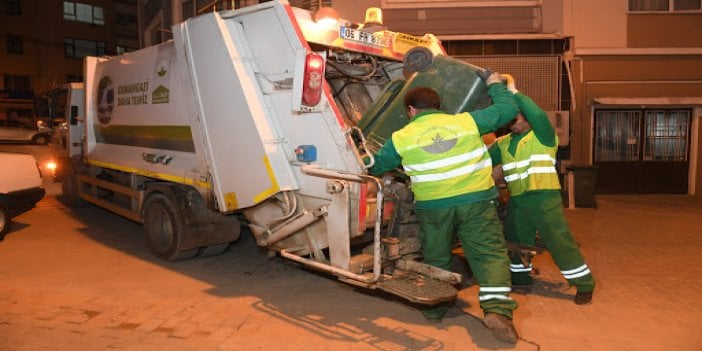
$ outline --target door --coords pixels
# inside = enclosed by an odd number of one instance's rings
[[[598,166],[596,192],[603,194],[686,194],[688,190],[689,157],[691,110],[687,109],[634,109],[626,110],[603,109],[595,111],[594,163]]]

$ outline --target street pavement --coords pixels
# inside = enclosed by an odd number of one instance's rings
[[[0,350],[435,350],[702,350],[702,304],[699,298],[702,285],[702,201],[686,196],[660,195],[620,196],[596,196],[597,208],[565,210],[573,232],[598,283],[592,305],[578,306],[573,303],[574,289],[568,287],[547,252],[537,256],[533,263],[539,271],[533,291],[527,295],[511,295],[520,303],[514,321],[521,338],[515,346],[497,342],[481,324],[476,287],[466,283],[448,317],[438,324],[426,324],[415,306],[384,294],[359,290],[327,276],[306,270],[283,258],[269,258],[246,236],[223,255],[179,262],[163,262],[150,255],[140,225],[93,206],[68,209],[60,200],[58,185],[45,180],[48,196],[33,210],[16,218],[13,231],[0,244]]]

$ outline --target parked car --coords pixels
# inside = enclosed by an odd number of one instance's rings
[[[28,120],[12,119],[0,119],[0,140],[4,141],[31,142],[37,144],[47,144],[51,139],[52,128],[46,125],[45,121],[32,119]]]
[[[45,194],[45,190],[42,186],[42,175],[36,160],[31,154],[4,152],[0,152],[0,165],[2,165],[2,170],[0,173],[0,241],[4,238],[5,234],[10,230],[13,218],[34,208],[37,202],[41,200]]]

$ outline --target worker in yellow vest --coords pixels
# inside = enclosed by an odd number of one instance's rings
[[[576,304],[583,305],[591,303],[595,282],[588,266],[581,255],[578,245],[573,238],[563,213],[559,179],[555,166],[558,141],[556,133],[545,112],[527,96],[518,92],[511,76],[503,75],[507,77],[507,88],[513,92],[521,111],[510,128],[511,133],[497,139],[495,147],[490,148],[490,154],[494,165],[501,164],[503,175],[510,195],[505,226],[507,240],[518,244],[534,246],[537,232],[563,275],[571,286],[575,286],[577,290],[574,300]],[[513,289],[529,291],[532,285],[532,265],[527,266],[517,257],[512,257],[510,266]]]
[[[513,95],[506,88],[498,73],[483,75],[493,104],[485,109],[453,115],[440,111],[440,97],[435,91],[427,87],[417,87],[406,94],[404,101],[410,121],[405,127],[393,133],[391,137],[375,155],[375,162],[369,173],[375,175],[381,175],[401,165],[411,181],[425,263],[447,270],[451,268],[453,237],[460,238],[467,259],[479,286],[479,301],[485,316],[483,322],[496,338],[512,344],[516,343],[517,335],[512,322],[512,313],[518,304],[509,297],[510,287],[509,260],[505,241],[495,207],[497,192],[491,175],[492,167],[489,153],[480,135],[494,131],[514,118],[518,111]],[[447,311],[447,305],[422,310],[428,322],[440,322]]]

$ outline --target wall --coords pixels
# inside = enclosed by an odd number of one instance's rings
[[[627,41],[629,47],[702,47],[702,14],[691,14],[679,13],[677,14],[633,14],[628,16],[628,30]]]
[[[365,16],[365,9],[369,7],[380,7],[382,1],[378,0],[333,0],[333,6],[337,11],[341,17],[350,21],[354,23],[363,23]]]
[[[566,16],[573,22],[565,27],[569,29],[564,35],[575,37],[575,48],[621,48],[626,47],[627,23],[627,0],[573,0],[567,8],[572,12]]]

